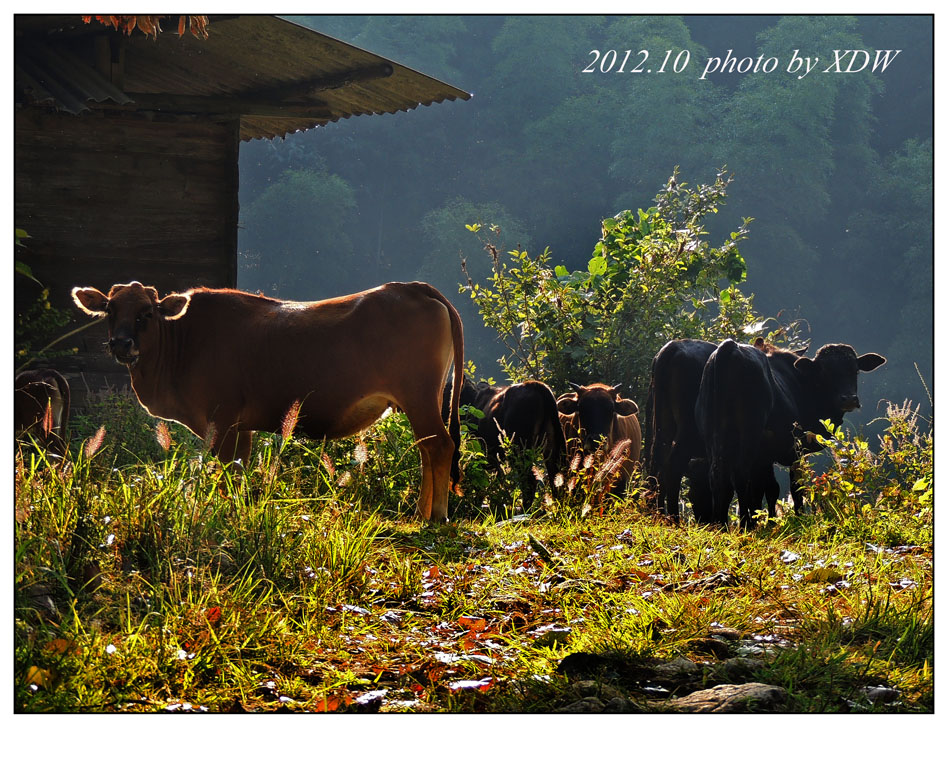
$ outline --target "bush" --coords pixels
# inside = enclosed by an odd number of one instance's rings
[[[813,457],[805,460],[803,479],[805,499],[818,511],[830,515],[839,531],[866,541],[891,545],[931,543],[933,539],[933,428],[921,431],[918,409],[912,409],[909,400],[902,405],[889,404],[886,413],[887,426],[876,451],[861,437],[848,437],[843,430],[825,422],[829,434],[821,439],[831,463],[825,472],[816,475]]]
[[[513,382],[535,377],[561,390],[571,383],[623,383],[625,392],[645,400],[652,358],[665,342],[674,338],[699,338],[713,340],[744,335],[747,341],[763,333],[767,322],[754,313],[751,300],[736,287],[745,279],[746,267],[738,246],[748,235],[749,218],[718,247],[709,246],[703,220],[724,202],[731,179],[721,169],[712,185],[702,184],[694,188],[679,182],[675,172],[648,210],[624,211],[602,222],[602,236],[595,246],[586,270],[569,271],[562,264],[552,268],[548,249],[535,257],[520,249],[509,252],[507,263],[490,241],[486,244],[494,268],[487,287],[469,278],[467,287],[486,325],[497,330],[509,352],[498,362]],[[764,335],[767,340],[785,343],[796,337],[793,324]],[[480,234],[482,225],[471,225],[469,229]]]

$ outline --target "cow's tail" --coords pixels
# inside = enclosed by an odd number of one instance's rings
[[[658,439],[658,429],[655,412],[657,387],[655,377],[655,370],[656,360],[654,359],[651,368],[651,374],[646,403],[643,431],[644,435],[643,449],[644,471],[651,477],[656,476],[656,459],[657,455],[656,446]]]
[[[732,411],[729,407],[731,399],[729,393],[729,382],[726,376],[735,360],[737,345],[732,339],[726,339],[716,349],[714,371],[710,376],[711,382],[708,397],[703,405],[709,415],[707,448],[709,464],[710,483],[714,493],[714,500],[718,498],[716,492],[726,487],[731,481],[732,470],[737,442]],[[727,515],[719,515],[720,520],[725,520]]]
[[[460,395],[464,377],[464,339],[462,322],[459,313],[443,294],[431,285],[424,283],[417,283],[426,288],[430,296],[444,305],[449,313],[453,346],[454,368],[448,430],[454,445],[454,450],[451,466],[451,478],[454,491],[460,495],[459,484],[461,480],[460,461],[461,433],[459,413],[460,403]]]
[[[462,322],[459,314],[455,308],[446,300],[449,310],[452,327],[452,334],[454,353],[454,373],[449,425],[449,432],[454,444],[454,450],[451,469],[451,477],[456,493],[459,493],[459,484],[461,480],[460,461],[460,450],[461,444],[459,411],[461,390],[464,379],[464,340]]]
[[[545,385],[544,387],[547,393],[543,393],[544,401],[544,419],[549,422],[547,427],[551,429],[551,442],[552,460],[558,470],[566,469],[567,463],[567,448],[566,437],[559,417],[556,398],[550,388]]]

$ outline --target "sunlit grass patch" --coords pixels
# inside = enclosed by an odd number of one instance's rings
[[[587,498],[539,499],[528,515],[498,514],[483,507],[494,489],[500,501],[514,499],[504,478],[486,473],[475,449],[463,457],[477,488],[453,501],[457,511],[450,526],[428,526],[413,519],[418,462],[404,418],[392,414],[357,439],[323,444],[289,435],[261,437],[243,474],[226,469],[205,453],[172,441],[159,458],[115,465],[103,440],[95,451],[81,442],[63,465],[31,455],[18,461],[15,483],[15,704],[18,711],[309,711],[362,712],[491,711],[664,711],[694,689],[755,679],[785,689],[785,711],[930,711],[933,705],[933,528],[920,475],[902,477],[898,500],[873,501],[870,513],[849,506],[778,518],[748,532],[679,524],[647,513],[636,487],[591,509]],[[903,473],[915,473],[905,436]]]

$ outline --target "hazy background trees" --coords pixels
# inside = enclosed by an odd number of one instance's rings
[[[878,399],[910,397],[930,406],[914,365],[932,386],[933,327],[932,110],[932,18],[924,16],[691,16],[681,17],[311,16],[291,19],[474,92],[469,102],[446,103],[401,114],[352,119],[277,141],[255,141],[242,145],[239,285],[291,298],[316,298],[400,279],[427,279],[459,306],[466,326],[467,352],[484,375],[499,375],[497,343],[459,287],[463,257],[473,276],[487,276],[490,262],[466,224],[498,225],[502,247],[551,248],[551,264],[584,269],[601,234],[601,221],[625,209],[648,208],[677,165],[690,183],[710,182],[724,164],[734,176],[727,204],[707,226],[715,241],[752,216],[749,238],[740,246],[749,271],[742,291],[754,294],[758,313],[807,319],[813,349],[831,340],[887,355],[887,366],[861,380],[862,420],[873,418]],[[584,73],[592,49],[648,50],[657,66],[665,51],[690,51],[690,66],[680,74]],[[836,49],[901,49],[886,71],[821,75]],[[768,74],[717,73],[699,80],[707,56],[725,56],[730,48],[736,57],[776,56],[780,67]],[[795,49],[822,62],[803,80],[785,73],[785,65]]]

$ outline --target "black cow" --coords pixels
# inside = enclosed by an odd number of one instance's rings
[[[711,496],[708,492],[708,482],[705,465],[705,447],[696,425],[695,408],[704,366],[716,347],[715,343],[694,339],[672,340],[664,345],[653,359],[647,405],[647,431],[650,438],[646,454],[646,469],[651,482],[655,484],[657,505],[665,507],[668,515],[678,519],[681,478],[686,474],[691,460],[698,458],[703,461],[698,467],[700,477],[690,479],[690,498],[697,521],[707,522],[710,518]]]
[[[39,445],[55,454],[64,455],[66,451],[66,440],[70,406],[70,389],[67,381],[60,373],[52,369],[23,371],[15,377],[14,404],[14,428],[17,436],[31,437]]]
[[[649,442],[645,459],[648,475],[656,490],[654,497],[659,507],[665,505],[667,514],[678,520],[681,480],[685,474],[689,480],[689,498],[696,521],[703,523],[712,522],[712,496],[709,490],[708,467],[706,460],[706,448],[697,426],[695,409],[704,367],[709,357],[716,349],[716,343],[695,339],[677,339],[669,342],[660,349],[652,363],[647,408]],[[777,495],[779,487],[773,474],[767,489]],[[754,344],[763,353],[770,347],[759,337]]]
[[[857,391],[857,372],[870,372],[886,362],[884,357],[871,353],[858,356],[850,345],[834,344],[823,346],[813,359],[769,346],[765,351],[727,339],[711,354],[704,368],[695,410],[697,426],[705,444],[712,498],[712,521],[726,524],[733,491],[738,495],[740,522],[745,529],[752,525],[753,515],[765,497],[770,515],[774,515],[778,489],[774,483],[773,462],[792,467],[792,494],[797,508],[802,503],[795,468],[800,453],[818,451],[821,447],[812,434],[824,433],[820,420],[827,419],[839,426],[845,413],[860,407]]]
[[[502,442],[506,437],[516,451],[537,450],[541,452],[550,482],[553,486],[555,476],[565,465],[566,444],[559,420],[555,397],[549,387],[540,381],[530,380],[509,386],[492,386],[484,382],[473,384],[466,377],[460,393],[460,404],[475,407],[484,414],[477,420],[462,413],[462,419],[475,429],[475,435],[484,442],[489,469],[498,470],[503,454]],[[529,469],[523,469],[521,481],[523,503],[526,509],[532,504],[536,493],[536,480]]]

